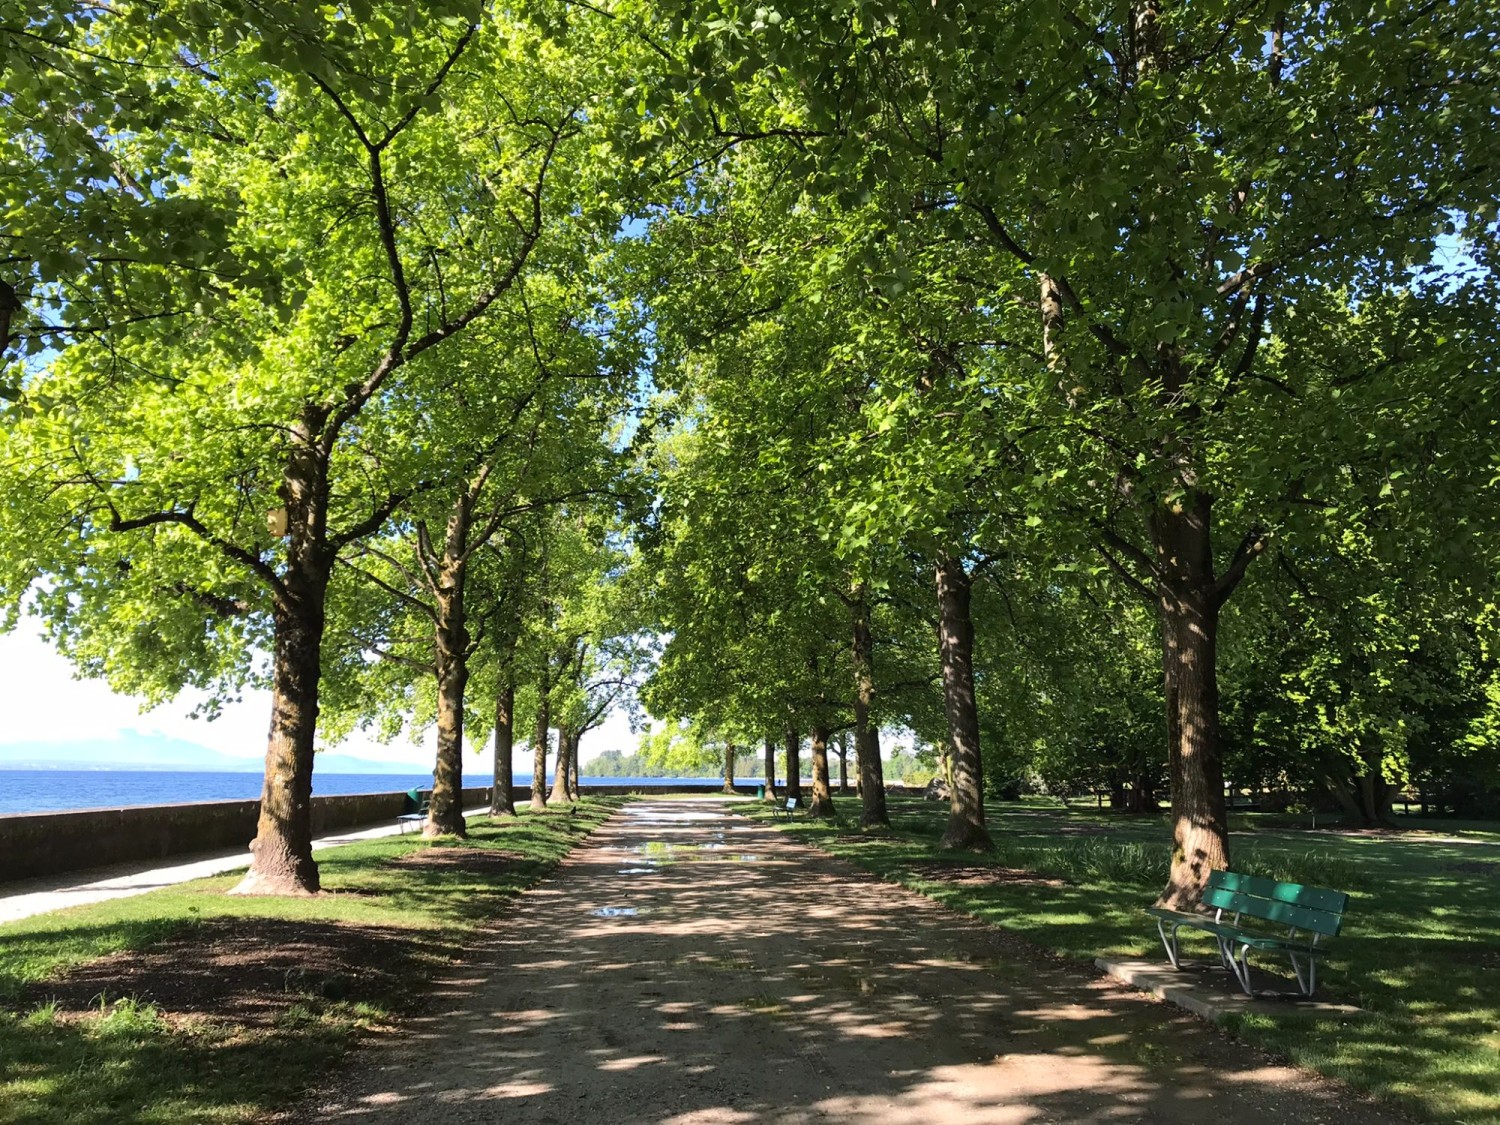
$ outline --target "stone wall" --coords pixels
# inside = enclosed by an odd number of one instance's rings
[[[0,882],[60,873],[111,864],[150,861],[246,848],[256,833],[259,800],[186,803],[122,808],[0,815]],[[392,821],[408,806],[405,792],[313,797],[313,834],[317,835]],[[465,808],[488,803],[488,788],[465,788]]]

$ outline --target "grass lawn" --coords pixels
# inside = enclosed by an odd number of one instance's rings
[[[1233,862],[1236,870],[1351,892],[1345,930],[1319,968],[1319,996],[1356,1004],[1373,1016],[1353,1021],[1245,1018],[1233,1029],[1244,1038],[1433,1120],[1468,1123],[1500,1122],[1500,859],[1500,839],[1493,831],[1457,832],[1440,820],[1422,824],[1431,831],[1406,835],[1340,834],[1271,826],[1253,816],[1234,817]],[[937,849],[947,806],[916,800],[892,799],[893,832],[861,835],[845,827],[800,820],[781,828],[884,876],[1084,963],[1104,954],[1164,958],[1154,928],[1142,911],[1164,884],[1169,831],[1165,819],[1117,817],[1089,810],[1002,803],[988,806],[996,852],[987,857],[957,856]],[[944,881],[943,863],[972,865],[976,862],[1052,876],[1055,885],[974,878]],[[845,819],[857,817],[857,797],[839,798]],[[1204,936],[1189,955],[1213,956],[1212,941]],[[739,806],[751,816],[771,817],[765,806]]]
[[[300,899],[229,897],[238,874],[196,881],[131,898],[66,910],[0,926],[0,1124],[240,1122],[288,1103],[318,1078],[361,1036],[420,1006],[430,979],[459,958],[480,927],[503,912],[507,900],[535,882],[625,799],[593,796],[575,814],[523,812],[517,821],[470,820],[467,840],[424,841],[419,836],[391,837],[330,849],[319,856],[324,895]]]

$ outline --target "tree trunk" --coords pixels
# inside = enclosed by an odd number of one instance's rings
[[[850,790],[848,767],[848,754],[849,748],[846,733],[840,735],[836,750],[839,761],[839,789],[841,793],[847,794]]]
[[[575,802],[580,799],[579,783],[579,745],[581,738],[581,733],[575,731],[568,757],[568,794],[569,800]]]
[[[249,869],[232,893],[240,894],[314,894],[321,888],[311,849],[311,797],[327,587],[335,556],[326,542],[328,489],[326,464],[314,438],[327,413],[309,407],[291,430],[292,444],[283,478],[282,493],[287,509],[287,567],[273,606],[273,701],[258,822]]]
[[[829,778],[828,749],[829,733],[825,726],[815,725],[811,733],[812,781],[812,797],[808,810],[809,817],[830,818],[836,816]]]
[[[879,731],[872,717],[876,696],[873,668],[873,640],[871,632],[869,606],[863,584],[856,584],[852,597],[852,660],[855,676],[854,714],[855,722],[855,747],[861,802],[861,827],[889,826],[883,767],[880,756]]]
[[[723,790],[727,795],[736,793],[735,784],[735,766],[736,746],[731,742],[726,742],[723,761],[723,771],[724,779]]]
[[[785,742],[787,763],[786,768],[786,796],[795,799],[800,806],[802,795],[801,788],[800,735],[795,729],[790,727],[786,729]]]
[[[986,826],[983,799],[983,769],[973,675],[973,635],[970,577],[960,560],[944,554],[936,565],[936,586],[939,605],[939,643],[951,759],[950,814],[941,843],[942,848],[975,851],[990,851],[993,845]]]
[[[550,707],[548,678],[544,673],[538,685],[538,703],[535,732],[533,740],[533,769],[530,793],[530,807],[534,810],[544,810],[546,806],[546,768],[549,749]]]
[[[1223,595],[1216,590],[1210,535],[1211,499],[1204,493],[1190,492],[1171,505],[1156,509],[1150,522],[1159,576],[1157,607],[1163,642],[1163,676],[1167,710],[1174,841],[1170,877],[1159,903],[1172,909],[1189,910],[1197,905],[1211,871],[1229,866],[1229,849],[1219,731],[1219,702],[1216,667],[1219,608]]]
[[[494,759],[491,816],[515,817],[513,782],[514,712],[514,685],[512,673],[508,666],[502,673],[502,678],[496,699],[496,713],[494,737]]]
[[[776,797],[776,788],[775,784],[776,772],[776,753],[774,739],[768,736],[764,741],[765,796],[768,801],[774,801]]]
[[[462,802],[464,702],[469,674],[467,659],[469,642],[464,599],[467,568],[453,557],[452,547],[455,534],[460,545],[467,539],[467,526],[455,529],[455,523],[468,516],[461,503],[449,525],[450,544],[438,571],[435,638],[435,665],[437,684],[437,747],[433,789],[423,835],[430,838],[442,835],[466,836]]]
[[[569,801],[568,781],[570,753],[572,749],[573,733],[571,726],[558,725],[558,748],[552,790],[550,797],[552,803]]]

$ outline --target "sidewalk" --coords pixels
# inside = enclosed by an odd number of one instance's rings
[[[246,868],[251,860],[247,849],[226,854],[222,853],[166,866],[119,865],[72,872],[59,876],[0,884],[0,925],[60,909],[142,894],[163,887]],[[314,852],[346,844],[398,834],[404,826],[392,823],[320,837],[313,842]],[[465,810],[466,818],[487,814],[488,805]]]

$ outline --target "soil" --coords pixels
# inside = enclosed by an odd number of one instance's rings
[[[1063,879],[1041,876],[1029,871],[981,863],[937,860],[909,863],[908,868],[922,880],[956,886],[983,886],[996,885],[1060,887],[1067,885]]]
[[[263,919],[209,919],[144,951],[127,951],[100,958],[53,980],[29,986],[9,1005],[22,1012],[53,1001],[61,1019],[95,1013],[110,1002],[128,998],[155,1005],[164,1019],[172,1022],[207,1017],[218,1023],[246,1026],[268,1026],[289,1008],[312,997],[335,1001],[400,1000],[404,981],[416,974],[431,975],[433,962],[443,951],[431,935],[393,927]]]
[[[1401,1120],[1336,1083],[1279,1063],[1171,1006],[1046,956],[1024,942],[708,802],[661,801],[630,804],[484,934],[484,954],[443,975],[432,1011],[357,1055],[342,1076],[278,1120],[363,1123],[470,1122],[731,1125],[765,1122],[954,1123],[1128,1122],[1364,1125]]]

